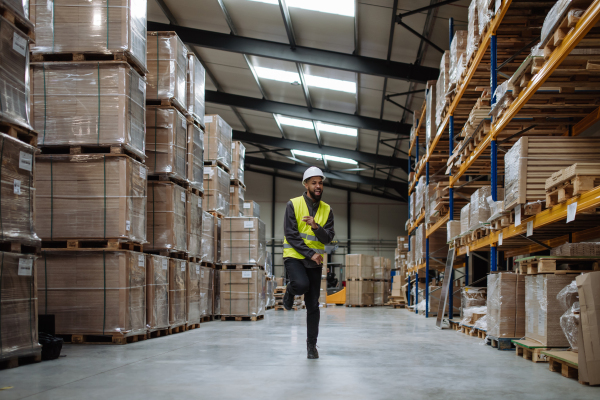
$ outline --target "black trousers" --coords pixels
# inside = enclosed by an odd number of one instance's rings
[[[304,295],[304,300],[307,311],[307,342],[316,344],[318,335],[320,317],[319,302],[322,267],[314,268],[306,268],[301,260],[293,258],[284,258],[284,265],[287,272],[287,276],[290,281],[287,286],[287,290],[296,296]]]

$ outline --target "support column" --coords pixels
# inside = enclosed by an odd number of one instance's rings
[[[495,92],[497,87],[497,38],[495,34],[491,36],[490,50],[491,54],[490,55],[491,62],[490,71],[491,74],[490,79],[492,94],[491,102],[493,107],[497,100],[495,96]],[[491,192],[493,201],[497,201],[497,142],[494,137],[491,143]],[[495,243],[490,248],[490,271],[493,272],[497,271],[497,248]]]
[[[449,304],[448,315],[451,320],[453,317],[453,284],[454,270],[453,268],[450,277],[450,284],[448,294],[448,306]],[[452,114],[449,118],[449,154],[451,157],[453,153],[454,123],[454,117]],[[449,189],[449,221],[454,221],[454,216],[453,210],[454,208],[453,189],[451,186]],[[444,279],[448,279],[448,277],[444,276]]]
[[[347,253],[352,255],[351,250],[351,191],[347,191]],[[409,213],[410,211],[410,206],[409,208]]]
[[[418,269],[415,274],[415,314],[418,314],[417,306],[419,301],[418,300],[419,290],[418,273]]]
[[[430,253],[429,244],[429,239],[426,235],[427,220],[426,215],[422,226],[425,232],[425,245],[426,249],[425,260],[426,261],[425,270],[425,317],[428,318],[429,308],[429,266],[430,258],[429,251]],[[429,181],[429,162],[426,162],[425,170],[426,184],[425,192],[427,193],[428,189]],[[425,205],[425,210],[427,210],[427,205]]]
[[[275,255],[275,211],[276,189],[276,176],[272,176],[272,198],[271,229],[272,229],[271,234],[272,239],[271,244],[272,242],[271,249],[271,256],[272,260],[271,261],[272,269],[271,273],[274,274],[274,270],[275,264],[274,265]],[[285,271],[284,267],[284,277],[287,278]],[[286,280],[284,279],[284,284]]]
[[[411,305],[411,295],[410,297],[411,289],[411,278],[409,274],[407,282],[407,289],[408,293],[407,300],[407,307]]]

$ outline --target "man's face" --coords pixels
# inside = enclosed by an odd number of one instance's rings
[[[323,181],[322,177],[312,177],[308,178],[304,185],[308,192],[311,198],[318,201],[320,200],[323,193]]]

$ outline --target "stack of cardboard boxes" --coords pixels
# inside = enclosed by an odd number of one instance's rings
[[[346,289],[346,306],[374,306],[374,286],[373,282],[374,276],[374,260],[373,256],[361,254],[348,254],[345,259]]]

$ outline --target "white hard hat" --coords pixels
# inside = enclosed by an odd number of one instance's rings
[[[307,179],[315,176],[319,176],[323,178],[325,181],[325,177],[322,171],[318,168],[313,166],[314,167],[309,167],[304,173],[302,182],[304,185],[304,183]]]

